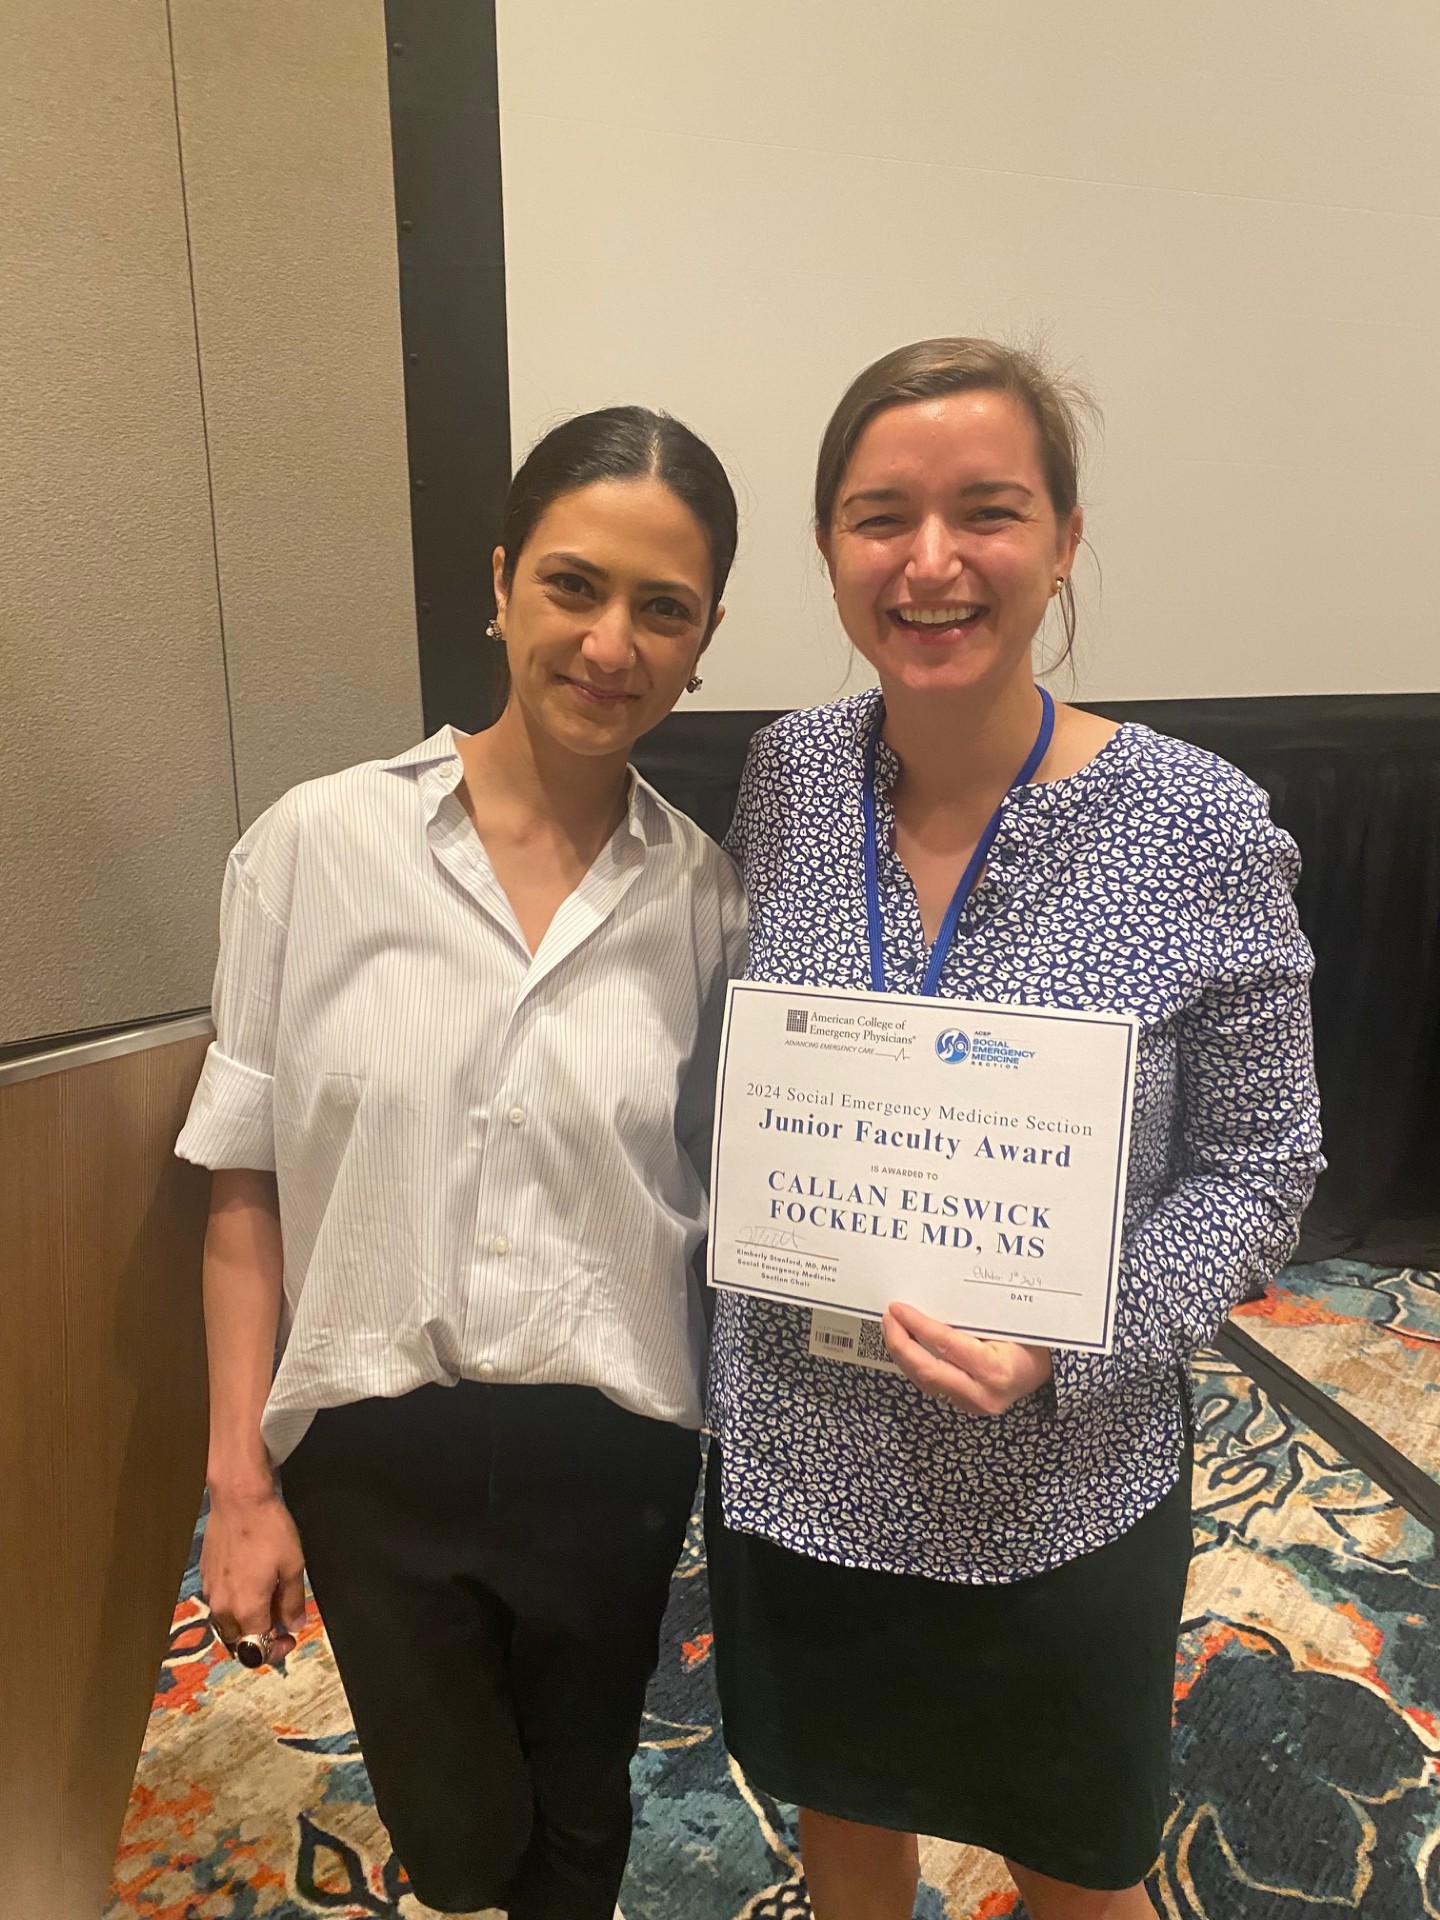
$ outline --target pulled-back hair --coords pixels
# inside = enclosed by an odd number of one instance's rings
[[[1010,395],[1025,409],[1035,428],[1048,494],[1058,522],[1064,524],[1077,507],[1085,421],[1098,421],[1098,407],[1083,385],[1052,373],[1037,352],[1010,347],[986,339],[960,336],[930,339],[903,346],[877,360],[854,379],[834,411],[823,435],[817,462],[814,505],[817,531],[827,533],[832,523],[837,496],[862,433],[872,418],[893,407],[966,391],[989,390]],[[1059,598],[1068,656],[1076,635],[1076,611],[1073,591],[1068,577]]]
[[[653,477],[665,485],[692,513],[706,535],[712,567],[711,598],[707,627],[712,626],[737,546],[738,520],[735,496],[723,466],[708,444],[673,416],[637,406],[615,406],[574,416],[549,431],[532,448],[513,477],[506,499],[499,543],[504,553],[502,579],[509,588],[523,547],[542,516],[558,498],[596,482]]]

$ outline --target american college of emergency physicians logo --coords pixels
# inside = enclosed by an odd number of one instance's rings
[[[935,1048],[938,1057],[948,1064],[959,1064],[964,1062],[970,1053],[971,1042],[969,1036],[957,1027],[943,1031],[936,1037]]]

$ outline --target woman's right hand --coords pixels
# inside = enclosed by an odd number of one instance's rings
[[[241,1491],[212,1488],[200,1563],[202,1591],[221,1642],[231,1647],[242,1635],[272,1633],[271,1662],[282,1660],[294,1647],[305,1618],[304,1564],[302,1548],[294,1522],[274,1486]]]

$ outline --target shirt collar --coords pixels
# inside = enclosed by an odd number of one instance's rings
[[[629,789],[626,826],[628,835],[643,848],[668,842],[672,836],[666,803],[632,766],[629,770]]]
[[[454,792],[463,778],[464,769],[453,728],[447,724],[422,742],[389,760],[381,763],[381,770],[413,777],[421,801],[427,827],[433,822],[445,798]]]
[[[458,764],[459,756],[454,729],[448,723],[426,739],[390,759],[380,762],[380,770],[401,772],[413,769],[418,771],[445,760],[454,759]]]
[[[862,770],[872,736],[880,724],[883,702],[881,690],[877,687],[869,689],[853,698],[848,717],[849,728],[860,757]],[[876,743],[876,790],[879,795],[887,794],[894,785],[900,770],[899,759],[881,737]]]
[[[424,800],[427,821],[433,818],[443,799],[455,791],[463,777],[464,769],[454,728],[447,724],[423,741],[379,765],[382,771],[413,775]],[[634,843],[643,858],[644,849],[670,839],[670,828],[663,801],[631,766],[628,770],[628,789],[625,825],[628,841]]]

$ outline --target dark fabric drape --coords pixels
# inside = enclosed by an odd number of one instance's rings
[[[1297,839],[1304,866],[1297,898],[1300,917],[1317,955],[1313,1005],[1328,1162],[1309,1215],[1300,1253],[1311,1258],[1342,1252],[1395,1264],[1440,1265],[1440,694],[1094,703],[1094,710],[1193,741],[1235,763],[1270,793],[1274,818]],[[635,760],[646,777],[718,839],[729,823],[749,737],[772,712],[677,714],[639,744]]]

